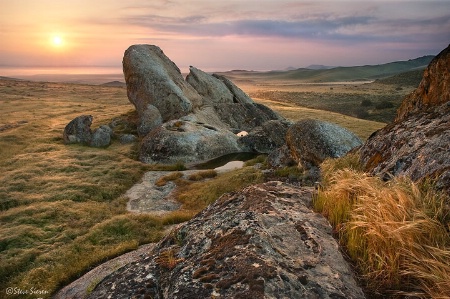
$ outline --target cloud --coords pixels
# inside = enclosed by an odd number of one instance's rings
[[[410,42],[416,40],[425,40],[429,42],[435,42],[439,39],[445,39],[450,40],[450,9],[438,10],[419,2],[405,3],[401,1],[383,2],[376,5],[352,2],[347,2],[348,6],[339,1],[339,7],[333,2],[329,1],[329,5],[300,1],[296,6],[294,2],[286,1],[280,1],[278,7],[273,6],[275,1],[261,1],[261,5],[242,5],[234,8],[228,5],[208,5],[206,1],[199,9],[189,9],[182,5],[174,10],[174,3],[164,4],[170,7],[170,14],[163,8],[159,10],[141,8],[140,13],[135,15],[129,15],[123,18],[124,23],[147,29],[153,33],[168,34],[188,38],[215,38],[229,36],[240,36],[250,38],[276,38],[318,40],[325,42],[360,43],[369,42]]]

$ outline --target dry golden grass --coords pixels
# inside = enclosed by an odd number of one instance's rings
[[[383,182],[378,178],[369,176],[362,172],[343,166],[354,164],[355,157],[346,157],[344,162],[338,160],[339,166],[332,160],[326,161],[322,169],[326,178],[325,185],[314,200],[315,208],[328,218],[339,234],[342,243],[361,271],[369,290],[375,294],[410,295],[426,298],[447,298],[450,294],[450,210],[447,197],[426,186],[419,186],[404,178],[395,179],[390,182]]]
[[[166,185],[169,181],[174,181],[182,177],[183,177],[183,173],[176,171],[161,177],[155,182],[155,185],[159,187]]]
[[[206,170],[197,172],[190,175],[189,175],[188,179],[192,181],[199,181],[210,178],[213,178],[217,176],[217,171],[213,170],[215,169],[209,169],[211,170]]]
[[[198,212],[214,201],[223,194],[229,192],[241,189],[252,184],[263,182],[264,177],[261,171],[251,167],[245,167],[235,171],[223,173],[207,181],[201,182],[178,181],[179,187],[176,196],[178,201],[183,204],[182,209],[184,210]]]

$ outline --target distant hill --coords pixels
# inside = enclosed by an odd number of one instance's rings
[[[308,69],[315,70],[319,70],[330,69],[334,68],[333,66],[329,66],[321,65],[313,64],[306,67]]]
[[[224,75],[232,76],[237,75],[242,78],[246,77],[249,79],[253,78],[257,79],[278,80],[293,80],[308,83],[334,82],[351,81],[372,81],[396,75],[402,73],[417,70],[423,70],[430,63],[434,56],[431,55],[405,61],[398,61],[384,64],[347,67],[335,67],[327,69],[317,69],[301,68],[293,70],[285,71],[253,72],[242,71],[240,72],[225,72]]]
[[[412,86],[417,87],[422,79],[424,70],[422,69],[418,69],[416,70],[408,71],[385,78],[381,79],[378,79],[374,82],[385,84],[397,85],[406,86]]]
[[[100,84],[101,86],[114,87],[126,87],[126,83],[119,81],[110,81],[112,82],[108,82],[106,83]]]

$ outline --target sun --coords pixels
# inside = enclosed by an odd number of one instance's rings
[[[59,47],[63,45],[63,40],[61,36],[57,35],[52,37],[52,42],[53,46]]]

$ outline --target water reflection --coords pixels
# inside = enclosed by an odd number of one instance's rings
[[[248,160],[253,159],[259,155],[256,153],[235,153],[231,154],[228,154],[206,162],[195,165],[191,168],[196,169],[213,169],[221,171],[225,170],[229,170],[243,167],[244,162]]]

